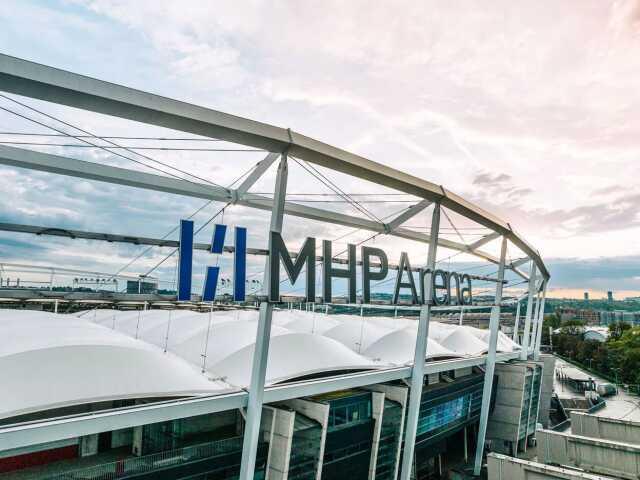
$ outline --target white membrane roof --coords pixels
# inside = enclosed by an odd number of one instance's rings
[[[252,357],[255,347],[258,311],[221,311],[202,313],[184,310],[117,311],[104,309],[70,315],[14,310],[0,310],[0,384],[9,395],[0,395],[0,419],[48,409],[114,399],[211,395],[247,387],[250,382]],[[383,369],[412,363],[418,323],[416,319],[337,315],[300,311],[275,310],[273,321],[266,380],[269,385],[311,375],[321,375],[341,371]],[[432,360],[479,355],[486,352],[489,332],[471,327],[430,322],[426,359]],[[520,347],[504,335],[499,334],[498,351],[511,352]]]

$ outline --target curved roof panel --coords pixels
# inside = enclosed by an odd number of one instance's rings
[[[177,310],[120,311],[114,310],[98,310],[77,316],[13,310],[0,310],[0,385],[14,393],[10,398],[0,397],[0,418],[44,409],[111,399],[179,396],[221,392],[249,385],[257,327],[258,311],[224,311],[201,313]],[[412,363],[417,331],[417,320],[382,317],[366,317],[297,311],[275,310],[274,314],[266,379],[270,385],[309,375],[329,374],[338,371],[377,369]],[[447,358],[481,354],[487,350],[488,331],[470,327],[430,322],[426,359]],[[497,350],[510,352],[520,347],[501,333]]]
[[[455,352],[465,355],[478,355],[486,352],[488,347],[487,343],[479,339],[463,326],[459,328],[455,329],[440,342],[443,346]]]
[[[380,368],[381,365],[357,354],[335,340],[318,335],[299,333],[288,333],[271,338],[266,376],[266,384],[273,384],[299,377],[327,372],[349,370],[363,370]],[[255,344],[251,344],[230,355],[222,361],[210,366],[210,371],[222,374],[225,381],[238,386],[248,386],[250,382],[251,366]]]
[[[207,341],[206,332],[201,332],[202,334],[189,337],[178,343],[169,344],[169,350],[193,363],[200,364],[205,351],[205,342],[207,342],[206,351],[206,365],[213,365],[224,360],[245,347],[256,344],[257,322],[247,322],[228,321],[213,325]],[[292,332],[284,328],[272,324],[271,333],[272,338]],[[221,375],[225,376],[227,372],[221,371]]]
[[[2,311],[0,326],[0,384],[10,395],[3,395],[0,401],[0,419],[47,409],[114,399],[133,398],[185,396],[220,393],[231,389],[228,385],[210,380],[181,358],[165,353],[156,347],[101,326],[71,316],[42,313],[31,315],[15,314],[11,311]]]
[[[311,315],[291,315],[295,318],[281,323],[282,326],[290,330],[301,333],[308,333],[323,334],[328,330],[340,324],[340,321],[332,316],[316,313]]]
[[[357,320],[351,319],[347,319],[342,323],[324,332],[323,336],[336,340],[356,352],[361,352],[365,350],[373,343],[385,335],[395,330],[388,328],[382,327],[378,324],[367,321],[367,317],[357,317]]]
[[[520,345],[519,345],[506,335],[502,332],[498,332],[497,351],[506,352],[512,352],[520,349]],[[489,340],[490,332],[487,330],[480,329],[473,327],[467,327],[469,332],[487,344],[488,344]]]
[[[385,363],[397,365],[401,365],[413,362],[414,352],[417,333],[417,329],[403,329],[394,331],[383,336],[369,346],[363,353],[366,357]],[[426,359],[461,357],[461,355],[444,347],[431,338],[428,338]]]

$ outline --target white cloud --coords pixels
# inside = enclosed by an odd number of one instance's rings
[[[63,67],[83,73],[114,71],[111,60],[119,67],[110,79],[293,129],[433,181],[469,197],[505,217],[548,256],[577,255],[582,256],[640,254],[634,210],[637,192],[629,183],[640,174],[637,158],[640,153],[640,89],[636,88],[640,72],[640,3],[636,0],[589,0],[522,2],[412,2],[328,1],[319,3],[277,2],[199,2],[100,0],[76,0],[50,9],[17,2],[0,13],[10,30],[13,10],[20,20],[36,13],[48,41],[34,49],[43,60],[55,49]],[[172,155],[174,162],[204,175],[223,176],[195,157]],[[509,175],[508,181],[480,185],[473,180],[484,173]],[[74,190],[77,197],[96,193],[79,184]],[[307,180],[295,186],[310,189],[317,186]],[[117,41],[105,35],[117,27]],[[95,44],[115,46],[96,50]]]

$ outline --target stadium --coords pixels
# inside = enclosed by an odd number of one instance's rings
[[[541,255],[505,221],[440,186],[292,131],[0,54],[0,90],[15,97],[161,129],[242,147],[262,156],[232,188],[209,182],[71,157],[69,145],[53,153],[44,146],[29,149],[16,139],[0,145],[0,165],[155,194],[220,203],[224,209],[244,209],[235,222],[217,214],[195,232],[192,220],[183,217],[178,238],[144,236],[135,231],[103,232],[21,223],[0,223],[2,233],[59,241],[169,249],[176,262],[174,283],[163,293],[146,287],[149,275],[138,275],[137,292],[68,289],[36,288],[0,287],[4,308],[0,312],[0,471],[8,478],[92,479],[163,478],[216,479],[437,479],[453,464],[466,465],[478,476],[487,449],[517,455],[533,442],[537,425],[547,426],[554,358],[540,354],[545,294],[550,277]],[[326,210],[288,193],[300,173],[312,174],[314,184],[329,187],[342,203]],[[403,210],[373,212],[339,186],[337,180],[378,190],[378,195],[402,195]],[[91,134],[65,133],[77,143],[90,136],[90,147],[129,158],[137,150]],[[363,240],[345,245],[315,240],[346,228],[365,234]],[[482,272],[450,263],[455,256],[490,267]],[[103,280],[129,278],[118,274],[95,274]],[[235,225],[233,246],[225,235],[230,223]],[[468,320],[482,312],[486,321],[471,325]],[[198,243],[195,236],[205,227],[206,241]],[[64,276],[64,264],[50,270]],[[267,216],[258,221],[245,212]]]

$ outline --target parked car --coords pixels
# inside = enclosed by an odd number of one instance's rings
[[[614,384],[608,383],[600,383],[597,387],[597,391],[599,395],[603,396],[603,397],[617,394],[617,388]]]

